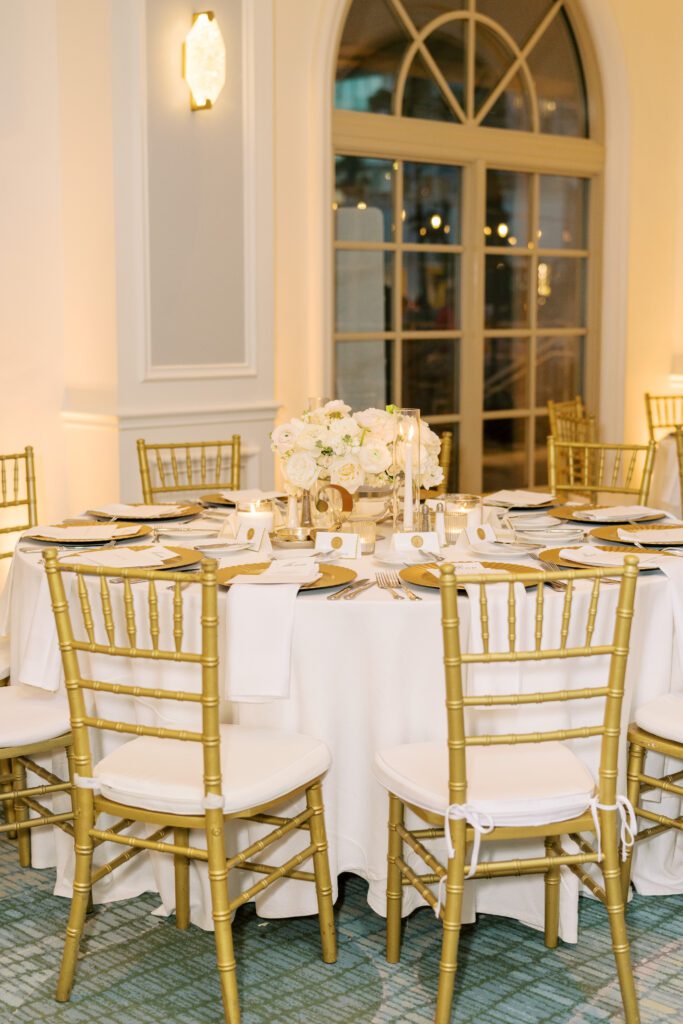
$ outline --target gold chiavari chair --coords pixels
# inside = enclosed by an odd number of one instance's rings
[[[63,663],[73,731],[76,863],[72,902],[56,998],[63,1002],[69,998],[91,885],[146,849],[174,857],[177,928],[189,927],[189,861],[207,862],[225,1022],[239,1024],[240,1016],[231,920],[233,911],[285,876],[314,883],[317,896],[323,959],[330,964],[336,960],[336,941],[321,784],[331,758],[325,744],[312,738],[271,729],[255,729],[219,723],[217,586],[215,561],[205,560],[199,574],[163,573],[142,569],[112,570],[58,563],[55,549],[46,550],[45,562]],[[169,703],[176,702],[186,709],[183,727],[132,724],[121,715],[104,719],[88,708],[97,693],[118,707],[117,698],[144,698],[147,707],[162,702],[167,723]],[[163,667],[183,665],[201,681],[188,679],[188,689],[151,688],[94,678],[100,658],[117,660],[117,677],[155,662],[163,680]],[[232,856],[226,854],[224,824],[235,818],[274,827],[267,834]],[[300,829],[305,837],[303,849],[276,867],[262,862],[260,855],[280,839]],[[94,764],[90,734],[100,730],[135,736]],[[238,869],[263,876],[239,895],[229,899],[228,874]],[[183,589],[188,583],[201,586],[201,623],[185,615]],[[92,863],[93,848],[105,842],[121,845],[125,851],[94,871]],[[298,796],[305,799],[305,809],[287,816],[273,812]],[[151,825],[154,833],[145,838],[125,833],[139,821]],[[160,606],[158,589],[172,583],[172,610]],[[205,849],[190,844],[190,829],[202,830],[206,838]],[[71,574],[75,600],[67,602],[64,579]],[[120,819],[112,826],[97,826],[100,813]],[[191,640],[192,623],[201,627],[201,642]],[[112,577],[122,578],[121,589],[112,595]],[[187,716],[194,705],[197,725],[188,724]],[[313,871],[300,870],[300,865],[313,858]],[[86,655],[98,656],[86,665]]]
[[[654,441],[658,440],[658,431],[670,432],[679,425],[683,425],[683,394],[654,395],[645,393],[645,401],[647,421],[650,440]]]
[[[627,1024],[637,1024],[639,1017],[622,901],[617,824],[625,803],[616,790],[622,699],[637,576],[637,558],[628,555],[622,570],[602,569],[469,577],[468,583],[479,590],[479,600],[471,602],[471,614],[479,613],[481,654],[461,651],[456,575],[450,563],[440,569],[448,742],[413,743],[381,751],[376,755],[375,775],[390,794],[387,903],[387,960],[396,964],[400,955],[403,884],[412,884],[442,920],[443,934],[436,1014],[436,1024],[448,1024],[451,1017],[465,879],[530,874],[545,875],[545,944],[552,948],[558,944],[560,871],[566,865],[606,905]],[[515,663],[567,664],[567,659],[610,658],[604,681],[574,689],[552,689],[552,677],[545,677],[540,692],[467,693],[463,684],[463,666],[499,664],[502,684]],[[487,709],[533,709],[533,731],[501,734],[473,729]],[[611,643],[593,642],[603,576],[618,575],[621,581]],[[543,840],[546,855],[512,860],[477,862],[480,841],[522,841]],[[507,650],[490,650],[488,587],[498,584],[507,585]],[[518,638],[518,618],[514,589],[517,582],[536,586],[531,648]],[[566,742],[600,736],[601,751],[598,783]],[[561,618],[556,622],[545,611],[543,582],[566,583]],[[583,711],[572,710],[570,728],[556,729],[552,718],[539,728],[553,704],[579,704]],[[446,867],[424,843],[444,836],[449,854]],[[423,861],[427,871],[421,875],[406,862],[405,847]],[[404,818],[405,808],[417,815],[427,827],[408,828]],[[604,885],[599,885],[584,869],[589,863],[600,866]],[[580,603],[574,583],[582,580],[592,585]],[[569,835],[579,852],[566,853],[560,837]],[[581,834],[596,831],[596,849]],[[439,898],[430,890],[429,885],[439,885]],[[578,606],[587,611],[579,622]]]
[[[557,422],[558,417],[567,417],[581,419],[588,417],[582,398],[577,396],[571,400],[560,402],[556,402],[549,400],[547,404],[549,422],[548,429],[548,434],[558,437]]]
[[[679,480],[681,507],[683,510],[683,426],[678,424],[675,428],[675,440],[677,460]]]
[[[23,452],[4,455],[0,455],[0,509],[7,512],[0,511],[0,535],[6,536],[21,533],[37,524],[37,509],[35,483],[34,455],[32,446],[27,446]],[[7,682],[10,672],[9,647],[9,637],[0,636],[0,686]],[[13,549],[0,551],[0,559],[12,558]],[[18,521],[12,519],[16,513]]]
[[[28,868],[31,864],[30,829],[54,824],[73,837],[73,813],[71,809],[58,813],[44,805],[39,798],[45,795],[70,792],[72,787],[71,735],[68,708],[64,700],[32,686],[11,685],[0,689],[0,802],[5,809],[5,823],[0,826],[0,834],[16,835],[20,865]],[[35,755],[60,751],[65,750],[69,766],[69,780],[65,781],[34,761]],[[41,782],[28,785],[27,770],[37,776]]]
[[[196,495],[213,488],[239,489],[241,476],[241,435],[234,435],[230,440],[155,444],[138,439],[137,446],[143,501],[149,504],[161,495],[192,493]]]
[[[654,790],[683,798],[683,770],[678,770],[658,777],[645,773],[645,762],[648,752],[683,762],[683,691],[660,696],[638,708],[628,731],[629,750],[628,757],[628,797],[638,816],[646,821],[648,827],[640,828],[635,837],[636,843],[673,829],[683,832],[683,813],[674,818],[645,807],[642,800],[643,795]],[[622,869],[624,901],[628,897],[633,851],[633,847],[628,847]]]
[[[645,445],[616,444],[574,441],[560,441],[551,435],[548,439],[548,466],[549,488],[558,495],[586,494],[590,501],[596,501],[599,495],[634,497],[639,504],[646,504],[649,495],[656,449],[656,443],[652,441]]]
[[[595,442],[597,438],[595,417],[591,416],[580,417],[566,414],[555,416],[555,431],[553,435],[558,441]]]
[[[421,489],[421,499],[433,498],[448,492],[453,441],[453,435],[451,431],[445,431],[440,435],[441,445],[439,456],[439,464],[443,472],[443,477],[441,483],[436,487],[432,489]]]

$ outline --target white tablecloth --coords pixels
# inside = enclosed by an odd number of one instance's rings
[[[439,593],[421,590],[422,602],[396,601],[375,587],[354,601],[327,601],[325,592],[301,594],[296,603],[292,652],[291,692],[288,698],[262,703],[224,705],[224,720],[252,726],[269,726],[309,733],[327,742],[334,760],[324,785],[332,877],[349,870],[369,880],[369,904],[380,914],[385,909],[387,795],[371,775],[375,750],[403,742],[446,738]],[[625,720],[636,705],[683,685],[674,644],[670,581],[656,573],[639,579],[628,670]],[[60,685],[61,669],[39,553],[16,555],[10,595],[13,680],[53,689]],[[510,916],[539,929],[543,924],[543,877],[529,875],[523,878],[469,882],[467,913],[484,912]],[[171,858],[144,854],[97,885],[96,900],[124,899],[150,889],[160,890],[163,914],[173,911],[174,899]],[[669,833],[641,845],[636,852],[633,877],[639,891],[649,894],[683,892],[683,840]],[[258,898],[257,911],[264,916],[284,916],[315,911],[312,886],[287,879]],[[69,896],[73,865],[70,842],[62,832],[42,842],[34,832],[36,866],[57,862],[56,893]],[[136,664],[136,684],[174,688],[187,683],[188,667],[157,664]],[[561,934],[566,941],[576,941],[578,882],[569,872],[562,872]],[[210,927],[208,887],[203,866],[192,863],[192,917],[198,925]],[[596,681],[599,658],[559,665],[564,687],[583,686]],[[535,708],[500,710],[500,730],[533,728]],[[612,620],[618,587],[604,587],[594,643]],[[586,701],[552,709],[554,726],[582,724]],[[130,710],[136,720],[164,724],[152,702],[135,701]],[[592,739],[575,745],[592,771],[597,772],[598,742]],[[522,687],[539,690],[539,674],[547,675],[548,666],[532,665],[524,668]],[[563,594],[547,591],[548,620],[559,624]],[[198,617],[198,587],[183,591],[187,620]],[[159,709],[164,716],[192,715],[197,710],[169,703]],[[172,593],[161,589],[161,619],[170,622]],[[364,576],[375,574],[371,558],[348,564]],[[676,817],[678,801],[665,795],[657,808]],[[119,735],[106,734],[97,757],[124,740]],[[412,888],[405,893],[406,912],[421,902]],[[574,598],[579,619],[588,596],[585,590]],[[460,600],[464,637],[467,633],[468,601]],[[146,584],[133,587],[136,601],[145,601]],[[107,695],[98,695],[98,709],[106,708]],[[220,594],[220,614],[225,615],[225,593]],[[249,885],[243,872],[233,883]],[[491,846],[484,843],[482,857],[490,856]]]

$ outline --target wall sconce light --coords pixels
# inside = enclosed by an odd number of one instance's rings
[[[183,75],[190,89],[191,105],[192,110],[210,109],[215,103],[225,83],[226,73],[226,54],[224,41],[214,13],[210,11],[194,14],[192,27],[183,44]]]

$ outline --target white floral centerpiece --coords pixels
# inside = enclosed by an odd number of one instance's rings
[[[340,485],[353,495],[362,486],[378,488],[392,484],[404,467],[402,445],[396,442],[396,409],[392,405],[383,410],[371,408],[355,414],[343,401],[335,400],[277,427],[271,434],[272,450],[279,455],[285,482],[292,492],[309,490],[318,483],[330,483]],[[439,463],[440,439],[423,421],[420,430],[420,475],[422,487],[429,488],[439,485],[444,475]]]

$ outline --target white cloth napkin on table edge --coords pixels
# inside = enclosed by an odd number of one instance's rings
[[[151,517],[165,514],[169,515],[174,512],[181,513],[187,506],[183,504],[148,504],[112,503],[95,507],[95,511],[102,514],[120,518],[133,515],[137,518]]]
[[[506,490],[504,489],[493,493],[484,497],[483,504],[506,506],[520,506],[524,505],[528,506],[543,505],[551,501],[556,496],[551,493],[528,491],[520,489],[518,490]]]
[[[683,525],[679,526],[673,525],[665,530],[643,529],[636,531],[629,530],[626,528],[618,529],[617,534],[618,538],[623,541],[637,544],[642,543],[647,543],[665,546],[669,543],[678,543],[683,542]]]
[[[82,564],[90,566],[112,568],[155,568],[165,564],[166,560],[174,557],[176,553],[160,545],[156,545],[138,551],[128,547],[109,548],[101,550],[73,553],[60,556],[60,562],[69,564]]]
[[[281,497],[282,492],[274,491],[265,491],[258,489],[245,489],[243,490],[223,490],[219,492],[222,497],[229,501],[233,501],[235,504],[242,503],[247,503],[272,500]]]
[[[619,520],[624,519],[639,519],[645,517],[660,515],[664,516],[665,512],[662,510],[641,505],[622,506],[612,506],[608,508],[596,509],[588,509],[583,511],[579,508],[576,510],[583,518],[599,522],[615,519]]]
[[[296,599],[300,586],[319,577],[317,565],[309,561],[304,564],[294,565],[278,562],[260,575],[235,577],[227,598],[227,700],[246,702],[259,702],[289,697],[291,666],[291,650]],[[269,586],[267,575],[272,570]],[[273,575],[281,581],[273,582]]]
[[[639,565],[644,568],[659,568],[662,557],[660,553],[634,552],[625,550],[623,552],[610,551],[594,545],[587,544],[575,547],[560,549],[560,557],[568,561],[577,563],[577,568],[581,568],[584,564],[588,567],[602,568],[607,567],[617,568],[623,566],[625,555],[630,554],[636,554],[639,560]]]

